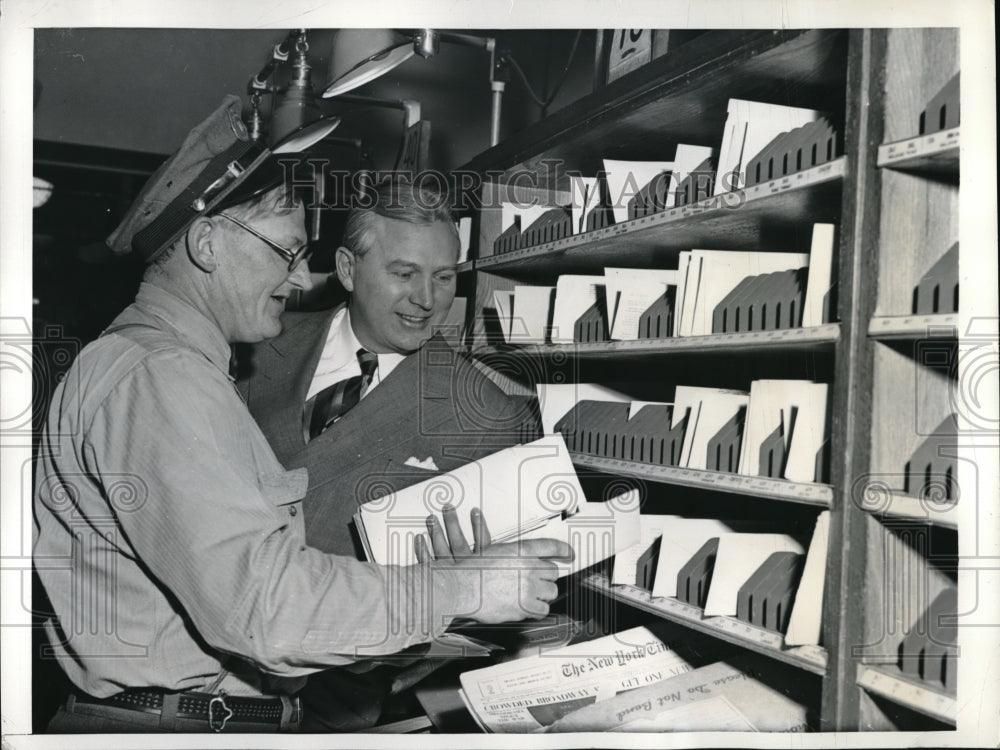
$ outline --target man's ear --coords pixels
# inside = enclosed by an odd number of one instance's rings
[[[215,271],[218,265],[218,260],[214,251],[212,240],[214,226],[208,217],[199,217],[189,228],[186,234],[186,249],[191,260],[199,269],[207,273],[211,273]]]
[[[341,246],[336,249],[335,258],[336,272],[341,283],[348,292],[353,292],[354,282],[354,276],[357,263],[357,259],[353,252],[346,247]]]

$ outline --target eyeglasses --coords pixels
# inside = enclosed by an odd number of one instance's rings
[[[291,250],[282,246],[241,221],[225,213],[219,212],[216,216],[224,218],[251,234],[265,243],[275,252],[288,262],[288,269],[289,273],[293,272],[303,261],[307,260],[312,253],[312,246],[308,243],[297,250]]]

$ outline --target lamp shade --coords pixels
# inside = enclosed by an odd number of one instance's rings
[[[311,122],[284,136],[282,140],[271,149],[273,154],[282,154],[305,151],[329,135],[340,124],[340,119],[335,117],[327,117]]]
[[[389,29],[344,29],[335,31],[327,87],[322,97],[332,97],[354,89],[386,73],[406,61],[415,54],[411,37]]]

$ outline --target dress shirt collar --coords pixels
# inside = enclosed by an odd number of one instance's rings
[[[357,351],[363,347],[354,333],[348,308],[345,304],[334,312],[323,347],[306,394],[307,400],[334,383],[360,373],[360,366],[357,359]],[[371,382],[362,397],[379,384],[405,357],[399,353],[377,353],[378,365]]]
[[[327,363],[327,370],[337,370],[349,366],[356,361],[358,349],[362,347],[351,327],[349,310],[346,305],[336,312],[329,331],[323,356]]]
[[[336,313],[330,329],[323,358],[328,358],[329,370],[337,370],[357,362],[357,353],[363,346],[355,335],[351,321],[349,308],[345,305]],[[400,354],[392,352],[378,354],[379,379],[386,377],[391,370],[405,357]]]
[[[186,344],[202,354],[217,368],[228,376],[231,348],[217,324],[192,305],[168,290],[147,282],[142,282],[133,304],[115,320],[112,326],[141,323],[150,317],[155,318],[175,333]]]

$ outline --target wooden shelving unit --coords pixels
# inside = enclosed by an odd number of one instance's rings
[[[813,484],[657,466],[575,453],[573,464],[611,482],[641,480],[681,504],[687,487],[749,498],[776,518],[796,503],[804,513],[830,511],[829,547],[825,570],[821,646],[786,648],[780,635],[731,618],[705,618],[699,609],[593,576],[583,581],[583,591],[814,673],[823,681],[820,705],[813,706],[822,730],[906,730],[906,719],[880,709],[882,697],[942,722],[954,721],[955,700],[925,684],[910,684],[893,671],[894,650],[928,602],[919,599],[947,585],[948,565],[921,552],[925,533],[957,538],[959,505],[933,505],[902,492],[905,459],[940,420],[949,403],[949,372],[919,359],[923,341],[955,347],[958,315],[910,315],[914,286],[957,240],[958,129],[913,138],[921,109],[958,70],[957,31],[946,29],[709,32],[581,99],[481,154],[464,168],[481,174],[493,196],[515,175],[528,176],[550,206],[566,200],[570,174],[596,175],[605,159],[663,160],[678,142],[719,147],[729,97],[823,109],[842,138],[841,156],[829,163],[775,181],[601,229],[499,255],[492,250],[501,229],[499,204],[486,202],[474,225],[469,350],[484,362],[526,364],[519,372],[540,382],[582,372],[617,390],[638,384],[641,400],[666,401],[675,385],[709,385],[744,389],[756,377],[803,377],[830,384],[830,484]],[[807,329],[603,343],[495,346],[484,322],[495,292],[521,284],[552,285],[560,274],[601,273],[604,267],[676,268],[677,253],[695,248],[807,251],[813,223],[837,224],[835,323]],[[917,596],[915,583],[897,577],[928,574],[934,585]],[[583,363],[579,369],[526,366],[534,361]],[[865,504],[874,495],[869,486],[890,487],[884,503]],[[689,516],[711,516],[711,507],[691,507]]]
[[[857,648],[853,659],[859,691],[849,693],[857,703],[857,726],[867,729],[908,729],[921,716],[953,724],[956,704],[940,687],[905,676],[897,666],[900,645],[940,591],[955,584],[954,560],[961,503],[970,501],[957,490],[951,498],[932,491],[923,499],[904,492],[907,470],[910,484],[928,481],[939,488],[952,482],[910,465],[923,442],[954,409],[954,356],[958,339],[958,314],[913,314],[915,287],[958,238],[959,128],[915,137],[923,110],[958,70],[958,32],[950,29],[892,29],[873,33],[872,81],[876,84],[873,140],[880,141],[861,230],[871,239],[872,265],[866,307],[870,314],[859,319],[869,336],[858,345],[872,381],[865,388],[866,405],[853,433],[857,450],[868,451],[856,465],[866,473],[855,473],[853,499],[867,517],[855,526],[851,542],[863,546],[863,615],[855,627]],[[959,659],[959,675],[969,662]],[[896,704],[916,713],[895,710]]]

